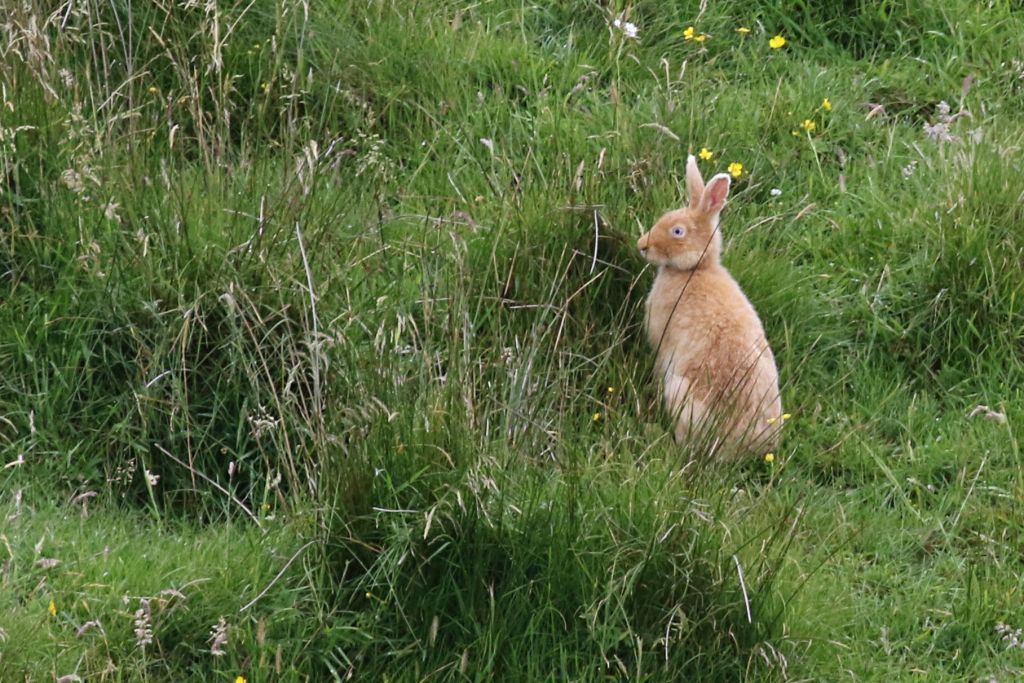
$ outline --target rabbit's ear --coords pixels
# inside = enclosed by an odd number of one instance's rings
[[[731,179],[729,175],[725,173],[720,173],[713,177],[708,183],[701,196],[700,210],[704,213],[710,216],[715,216],[720,213],[726,202],[731,183]]]
[[[699,205],[705,188],[704,183],[695,158],[693,155],[689,155],[687,160],[686,173],[686,181],[690,207],[695,208]]]

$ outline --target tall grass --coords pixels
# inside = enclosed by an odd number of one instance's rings
[[[869,677],[923,670],[935,681],[1014,677],[1024,663],[995,625],[1020,626],[1020,450],[1016,434],[1024,370],[1021,205],[1015,162],[1022,143],[1020,12],[1006,2],[760,3],[442,3],[160,2],[12,3],[0,39],[0,450],[4,463],[0,509],[9,520],[0,621],[0,677],[327,679],[710,680]],[[760,312],[780,366],[789,421],[776,459],[721,467],[672,444],[639,323],[651,275],[635,252],[634,239],[662,211],[682,204],[684,156],[704,146],[715,152],[705,171],[744,164],[722,224],[726,262]],[[230,631],[227,658],[212,655],[211,629],[223,617]],[[147,601],[154,643],[142,645],[132,624]],[[103,538],[134,554],[111,575]],[[59,566],[36,565],[52,541],[65,556]],[[194,584],[182,608],[158,591]],[[103,639],[75,635],[84,621],[102,621]],[[614,26],[615,18],[638,25],[636,41]],[[790,40],[780,51],[767,46],[776,33]],[[707,39],[683,39],[690,24]]]

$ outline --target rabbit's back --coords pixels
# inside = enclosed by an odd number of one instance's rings
[[[736,450],[770,450],[777,442],[777,424],[781,409],[775,360],[756,312],[736,282],[723,267],[715,265],[688,271],[661,268],[647,302],[647,332],[651,345],[656,351],[656,369],[664,384],[666,405],[676,421],[676,438],[681,441],[689,439],[695,429],[714,432],[714,438]]]

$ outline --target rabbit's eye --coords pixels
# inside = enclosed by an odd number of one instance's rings
[[[685,227],[677,225],[671,229],[671,234],[676,237],[679,238],[683,237],[686,233]]]

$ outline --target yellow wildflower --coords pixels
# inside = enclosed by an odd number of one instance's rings
[[[701,159],[706,161],[711,159],[714,153],[706,148],[702,147],[699,152],[699,156]]]
[[[57,613],[57,609],[55,603],[52,598],[49,602],[47,610],[51,617],[56,617]]]
[[[741,176],[743,172],[743,165],[737,162],[729,163],[728,170],[732,177],[737,178]]]
[[[596,423],[597,422],[599,422],[602,418],[602,414],[599,412],[595,412],[592,416],[592,421]]]
[[[151,94],[155,94],[158,92],[158,88],[155,86],[151,86],[146,90]]]
[[[690,40],[694,38],[695,34],[695,30],[693,26],[689,26],[684,30],[683,34],[684,40]]]
[[[235,682],[236,683],[248,683],[246,678],[240,675],[236,677]]]
[[[764,455],[764,462],[768,464],[772,464],[774,461],[775,457],[773,453],[769,452]]]
[[[706,35],[708,34],[701,33],[701,34],[694,36],[693,39],[697,42],[704,42],[708,36]]]
[[[801,125],[801,126],[805,131],[810,132],[814,131],[816,127],[816,123],[812,120],[806,118]]]
[[[830,112],[832,108],[832,104],[829,98],[825,98],[820,106],[825,110]]]
[[[772,49],[777,49],[781,48],[787,44],[787,40],[781,35],[777,35],[769,40],[769,47]]]
[[[609,386],[607,388],[607,392],[608,394],[612,394],[616,391],[615,387]]]
[[[750,33],[751,29],[747,27],[740,27],[735,30],[739,33],[744,34]]]
[[[784,413],[782,416],[782,420],[784,421],[788,420],[793,416],[789,413]]]

